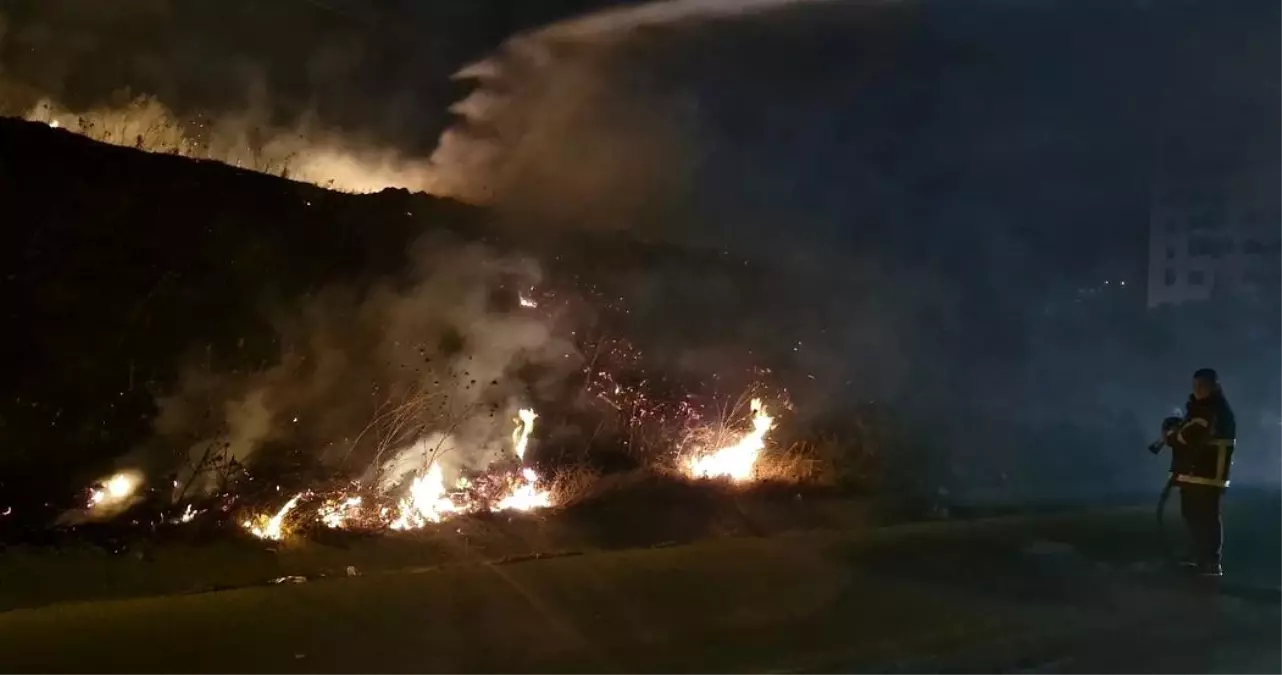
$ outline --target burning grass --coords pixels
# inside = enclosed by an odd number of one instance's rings
[[[624,472],[605,472],[589,463],[569,463],[541,472],[528,461],[537,453],[536,414],[527,408],[513,420],[508,457],[450,483],[437,457],[407,483],[383,490],[377,481],[318,483],[309,488],[269,490],[257,498],[226,491],[204,500],[172,505],[154,528],[123,517],[84,526],[85,535],[98,530],[107,548],[132,555],[87,558],[54,556],[85,578],[69,586],[20,592],[8,603],[37,604],[60,598],[108,597],[251,584],[283,576],[343,576],[349,565],[362,573],[479,560],[491,562],[605,549],[660,546],[720,537],[755,536],[795,530],[860,528],[870,521],[870,504],[836,490],[835,449],[819,444],[775,445],[773,410],[787,407],[754,394],[724,408],[714,424],[690,430],[685,443],[669,449],[667,462]],[[726,448],[757,447],[747,478],[694,471],[701,457],[715,457]],[[48,575],[33,561],[27,575]],[[33,551],[20,560],[42,560],[46,557]]]
[[[126,490],[107,482],[91,498],[95,504],[115,492],[139,492],[144,503],[128,521],[199,529],[214,524],[275,545],[334,534],[398,536],[410,531],[459,529],[475,519],[538,517],[582,519],[583,503],[604,503],[625,472],[631,485],[623,494],[650,495],[663,502],[678,493],[693,503],[715,503],[781,484],[797,495],[835,473],[810,446],[784,445],[775,436],[791,409],[785,394],[756,385],[722,405],[706,395],[707,384],[649,372],[639,351],[596,323],[581,331],[583,293],[538,292],[532,270],[486,250],[460,251],[446,242],[425,254],[423,277],[406,288],[381,285],[367,293],[319,297],[290,322],[283,322],[281,363],[246,375],[188,374],[180,391],[166,401],[150,457],[177,470],[165,481],[140,479]],[[350,354],[370,343],[380,346],[368,364]],[[370,399],[355,393],[351,381],[370,376]],[[622,466],[600,461],[612,453],[627,460]],[[685,525],[657,524],[654,531],[685,530]],[[351,313],[370,320],[353,322],[339,319]],[[757,370],[742,374],[757,380],[769,371]],[[459,309],[427,311],[438,305]]]
[[[510,511],[529,512],[576,503],[601,483],[600,475],[588,469],[573,466],[558,472],[552,481],[544,480],[532,466],[522,466],[538,416],[531,408],[519,410],[511,436],[511,450],[518,464],[502,461],[476,474],[460,476],[452,488],[447,485],[444,469],[435,452],[426,457],[427,466],[414,474],[398,498],[390,492],[349,490],[324,492],[309,490],[293,495],[282,507],[253,515],[242,522],[243,528],[257,538],[279,541],[295,530],[319,527],[369,531],[410,531],[462,516]],[[680,451],[676,468],[662,472],[671,480],[684,481],[714,480],[742,484],[758,479],[757,466],[767,446],[767,436],[775,422],[760,399],[753,398],[749,405],[750,419],[737,432],[724,422],[715,429],[696,430],[689,448]],[[302,500],[308,507],[296,510]]]
[[[750,403],[752,429],[735,439],[730,439],[726,445],[713,445],[711,449],[696,446],[682,464],[687,474],[695,478],[728,478],[739,483],[754,478],[758,461],[766,444],[766,434],[773,428],[774,419],[766,410],[760,399],[753,398]]]
[[[473,476],[461,475],[452,487],[447,486],[444,469],[439,459],[440,443],[422,457],[426,465],[415,471],[399,497],[393,497],[391,490],[371,490],[362,495],[359,484],[348,490],[318,492],[310,489],[292,496],[275,514],[259,513],[242,522],[246,531],[261,539],[280,540],[294,528],[310,524],[336,529],[387,530],[401,531],[417,529],[462,515],[485,512],[526,511],[550,507],[554,502],[535,469],[527,466],[514,469],[505,462],[500,462]],[[532,409],[524,408],[518,411],[511,437],[511,450],[519,463],[523,460],[538,416]],[[321,504],[304,509],[294,518],[287,519],[302,499],[312,503],[319,499]],[[401,466],[396,457],[387,464]],[[375,461],[382,457],[381,450]]]
[[[106,106],[74,113],[47,99],[40,101],[23,115],[26,120],[42,123],[106,143],[150,152],[218,161],[236,167],[316,185],[323,188],[352,193],[374,193],[391,187],[430,192],[439,191],[435,170],[425,161],[408,158],[391,149],[347,137],[311,124],[300,124],[295,128],[277,128],[253,115],[225,115],[213,120],[198,116],[189,120],[182,119],[153,96],[141,96],[119,106]]]
[[[724,524],[737,518],[735,509],[725,507],[749,499],[803,500],[803,495],[838,494],[876,470],[865,440],[855,452],[834,436],[782,445],[774,440],[787,401],[779,397],[768,399],[760,389],[753,389],[709,415],[692,414],[682,419],[696,421],[680,434],[665,432],[654,437],[675,438],[673,446],[650,454],[658,460],[624,472],[603,470],[589,461],[539,465],[532,461],[538,415],[532,408],[519,408],[503,437],[506,453],[489,464],[452,474],[445,461],[446,441],[379,441],[368,480],[307,480],[262,491],[263,480],[228,483],[212,497],[172,502],[157,520],[177,528],[226,529],[222,522],[252,538],[285,544],[343,536],[398,536],[415,531],[450,533],[471,528],[470,524],[495,519],[532,518],[536,521],[570,523],[592,542],[647,541],[627,533],[651,533],[648,539],[694,538],[734,526]],[[379,432],[415,433],[414,414],[404,405],[380,412],[377,419],[392,420]],[[120,493],[125,481],[112,479],[95,488],[89,499],[100,501],[114,489]],[[236,489],[259,484],[258,493]],[[413,411],[426,406],[416,396]],[[667,418],[634,416],[643,421]]]

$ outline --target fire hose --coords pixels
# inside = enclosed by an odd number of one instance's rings
[[[1161,544],[1164,555],[1168,563],[1174,566],[1177,561],[1170,542],[1164,522],[1164,517],[1165,507],[1172,489],[1175,484],[1175,480],[1173,476],[1166,482],[1159,496],[1156,509],[1156,525],[1158,533],[1158,538]]]
[[[1159,495],[1156,508],[1156,522],[1157,534],[1165,557],[1170,565],[1174,566],[1177,562],[1164,523],[1165,508],[1171,492],[1176,483],[1174,473],[1169,477]],[[1183,419],[1176,417],[1168,417],[1162,423],[1162,438],[1148,445],[1148,450],[1155,455],[1159,454],[1162,448],[1168,444],[1170,433],[1180,425]]]

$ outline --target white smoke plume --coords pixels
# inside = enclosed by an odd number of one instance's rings
[[[416,249],[414,274],[402,283],[387,281],[365,289],[339,286],[324,289],[274,318],[281,345],[280,363],[252,373],[216,373],[195,359],[174,392],[162,399],[149,456],[169,457],[187,494],[213,490],[243,467],[296,455],[306,458],[302,463],[388,486],[437,459],[450,471],[483,466],[502,456],[516,410],[528,404],[540,386],[554,382],[581,367],[574,346],[560,335],[554,315],[520,306],[517,291],[539,283],[540,269],[528,259],[501,255],[482,246],[430,241]],[[539,380],[532,381],[520,371],[524,366],[539,366]]]
[[[438,193],[466,201],[494,206],[527,222],[535,219],[558,224],[588,225],[594,228],[627,226],[629,219],[655,205],[656,195],[670,194],[687,183],[693,164],[689,150],[695,147],[679,106],[637,83],[621,81],[612,61],[619,54],[609,45],[589,46],[553,56],[539,42],[518,40],[483,68],[490,72],[471,95],[451,108],[461,121],[444,132],[431,158]]]
[[[553,221],[621,228],[662,200],[677,198],[700,160],[697,125],[698,103],[686,93],[631,79],[627,71],[628,43],[634,32],[653,27],[744,16],[795,6],[837,2],[842,0],[668,0],[597,11],[513,36],[492,56],[458,70],[454,78],[477,84],[473,93],[450,109],[462,119],[444,132],[430,161],[437,172],[437,191],[463,200],[509,208],[527,217],[533,213]]]
[[[598,40],[626,31],[704,19],[717,19],[751,15],[799,5],[847,2],[852,0],[661,0],[661,1],[609,9],[555,23],[531,33],[531,37],[552,40],[571,38],[587,40]]]

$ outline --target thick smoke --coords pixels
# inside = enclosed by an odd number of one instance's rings
[[[282,345],[279,364],[251,373],[214,373],[196,357],[173,394],[161,400],[155,438],[146,450],[149,464],[177,467],[180,483],[198,491],[213,489],[243,466],[289,463],[389,485],[435,458],[449,471],[486,466],[506,450],[516,409],[528,405],[541,386],[553,383],[580,367],[573,345],[558,334],[553,316],[519,306],[517,292],[539,284],[539,267],[528,260],[500,255],[484,247],[433,240],[419,246],[410,278],[359,289],[347,286],[325,288],[273,319]],[[540,372],[536,380],[526,374],[533,365]]]
[[[593,39],[554,45],[540,35],[514,39],[494,58],[465,69],[459,76],[477,87],[471,95],[451,108],[462,120],[443,134],[430,162],[436,168],[439,192],[468,201],[489,205],[525,224],[536,222],[594,229],[628,229],[657,214],[692,181],[698,145],[688,134],[693,131],[676,98],[643,80],[632,77],[617,43]]]

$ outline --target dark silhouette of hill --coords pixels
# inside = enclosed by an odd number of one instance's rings
[[[16,489],[11,480],[36,481],[46,465],[80,465],[91,458],[106,459],[121,453],[149,429],[155,390],[173,380],[181,355],[196,344],[206,345],[211,359],[230,358],[242,365],[272,359],[271,332],[262,325],[262,303],[295,297],[322,283],[386,274],[402,267],[409,242],[436,228],[472,238],[480,229],[481,215],[477,208],[399,190],[364,196],[347,195],[221,165],[103,145],[44,125],[0,118],[0,283],[5,329],[0,410],[0,491]]]

